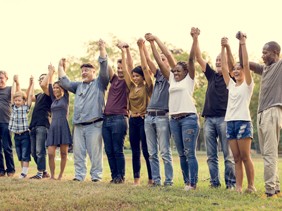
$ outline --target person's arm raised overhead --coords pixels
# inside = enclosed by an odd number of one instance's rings
[[[192,35],[193,41],[190,52],[188,60],[188,65],[189,75],[191,79],[194,79],[195,75],[195,51],[197,43],[198,31],[194,28],[192,28],[190,33],[191,37]]]
[[[40,85],[43,91],[46,95],[50,96],[49,90],[48,88],[49,84],[52,84],[52,81],[53,75],[55,71],[55,69],[53,65],[51,64],[49,64],[48,67],[48,74],[45,76]]]
[[[100,53],[99,57],[100,57],[99,61],[100,65],[99,77],[101,78],[101,83],[103,84],[103,88],[106,89],[108,85],[109,81],[109,76],[108,65],[107,56],[106,45],[105,43],[101,38],[98,42],[99,51]]]
[[[144,44],[145,42],[143,38],[139,38],[139,41],[138,39],[137,43],[139,50],[141,61],[141,65],[145,80],[148,87],[151,87],[152,85],[152,79],[149,72],[150,71],[145,57],[144,50],[145,46]]]
[[[126,50],[126,61],[129,72],[130,71],[134,68],[133,65],[133,61],[129,46],[127,43],[124,43],[122,44]]]
[[[223,43],[225,43],[227,38],[225,37],[224,36],[221,40],[221,60],[222,72],[223,76],[226,86],[228,86],[230,79],[228,67],[227,62],[226,56],[225,47]]]
[[[126,61],[126,49],[123,45],[122,43],[118,43],[117,46],[121,51],[122,55],[122,69],[124,77],[124,79],[128,88],[129,89],[131,85],[132,81],[131,80],[130,73],[129,73]]]
[[[171,53],[160,39],[157,36],[151,35],[155,37],[155,41],[161,50],[164,55],[165,55],[168,60],[169,64],[172,70],[176,65],[176,63],[177,63],[175,59]]]
[[[33,86],[33,93],[32,91],[33,95],[32,98],[32,102],[35,102],[36,100],[34,93],[34,78],[35,77],[31,76],[29,81],[29,85],[27,89],[26,94],[28,96],[30,92],[31,86]]]
[[[146,45],[144,45],[144,48],[143,48],[146,60],[150,70],[153,74],[154,75],[156,74],[157,70],[157,68],[153,62],[151,58],[147,49]]]
[[[249,63],[248,55],[246,45],[246,34],[245,34],[240,31],[236,34],[236,38],[239,39],[239,49],[241,52],[242,56],[243,57],[239,58],[243,60],[240,60],[240,64],[242,64],[243,70],[245,74],[245,79],[247,84],[250,85],[252,81],[252,77],[250,72]]]
[[[18,79],[18,75],[14,75],[13,80],[13,82],[11,90],[11,104],[14,104],[14,96],[16,92],[16,91],[20,91],[21,90],[17,90],[16,87],[17,85],[15,84],[19,83]]]
[[[194,34],[198,35],[192,40],[195,42],[195,54],[196,60],[199,64],[200,65],[203,72],[207,71],[206,70],[206,66],[207,62],[203,59],[201,51],[199,45],[198,37],[200,34],[200,30],[197,28],[193,27],[192,26],[191,31],[194,31]]]
[[[169,80],[170,70],[170,68],[163,62],[161,57],[157,50],[156,46],[155,45],[155,38],[152,34],[148,33],[145,35],[145,39],[150,43],[153,54],[154,57],[164,77],[168,80]]]
[[[30,80],[31,86],[27,94],[27,105],[30,107],[32,103],[34,95],[34,79],[32,75],[30,78]]]

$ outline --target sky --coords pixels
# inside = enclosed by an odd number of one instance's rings
[[[282,45],[281,10],[282,0],[255,1],[239,0],[234,1],[230,0],[175,0],[171,1],[155,0],[70,0],[8,0],[0,0],[0,70],[6,70],[10,76],[7,85],[12,85],[12,76],[18,73],[22,89],[27,87],[30,75],[32,75],[37,79],[41,73],[45,73],[50,62],[56,66],[60,58],[72,56],[79,57],[86,55],[86,43],[101,38],[110,43],[111,34],[129,43],[138,38],[143,37],[145,33],[150,32],[156,35],[163,41],[189,52],[192,42],[190,31],[191,27],[198,27],[201,31],[199,41],[201,50],[207,52],[213,62],[220,51],[220,39],[224,36],[228,37],[234,55],[238,53],[238,41],[235,37],[236,32],[240,30],[248,34],[247,46],[250,58],[259,62],[263,45],[269,41],[276,41]]]

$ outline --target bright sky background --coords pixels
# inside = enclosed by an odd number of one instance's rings
[[[262,48],[266,42],[273,40],[282,45],[281,11],[282,0],[257,1],[239,0],[233,1],[229,0],[175,0],[171,1],[157,0],[75,0],[0,0],[0,69],[8,71],[9,76],[8,85],[12,85],[12,75],[19,74],[22,88],[26,88],[31,74],[37,79],[41,73],[47,72],[47,66],[51,61],[56,67],[60,57],[77,56],[75,57],[85,56],[87,42],[101,38],[109,42],[109,35],[112,34],[129,43],[149,32],[157,35],[160,39],[186,51],[190,50],[192,40],[189,34],[190,28],[194,26],[200,28],[201,32],[199,40],[201,50],[207,52],[214,61],[220,50],[220,40],[222,36],[228,36],[233,53],[238,53],[238,42],[235,35],[238,30],[246,32],[248,36],[247,45],[250,57],[254,59],[260,59]]]

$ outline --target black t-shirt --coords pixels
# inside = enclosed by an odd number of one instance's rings
[[[51,111],[50,109],[52,102],[51,98],[47,95],[43,93],[40,93],[35,96],[36,97],[36,101],[32,115],[32,117],[30,125],[30,129],[37,126],[44,126],[48,128],[49,128],[50,124]]]
[[[202,116],[205,117],[221,117],[225,116],[227,106],[228,98],[228,90],[224,81],[224,79],[222,75],[217,73],[217,72],[210,67],[208,63],[207,62],[206,68],[205,75],[208,81],[208,85],[206,93],[205,102],[203,111]]]

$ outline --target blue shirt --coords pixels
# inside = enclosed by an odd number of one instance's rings
[[[104,97],[109,81],[108,65],[107,58],[103,58],[99,57],[100,71],[98,77],[89,83],[81,82],[71,82],[68,77],[63,77],[60,79],[60,83],[63,88],[75,94],[73,124],[78,124],[92,121],[99,118],[103,118],[103,112],[105,105]]]

